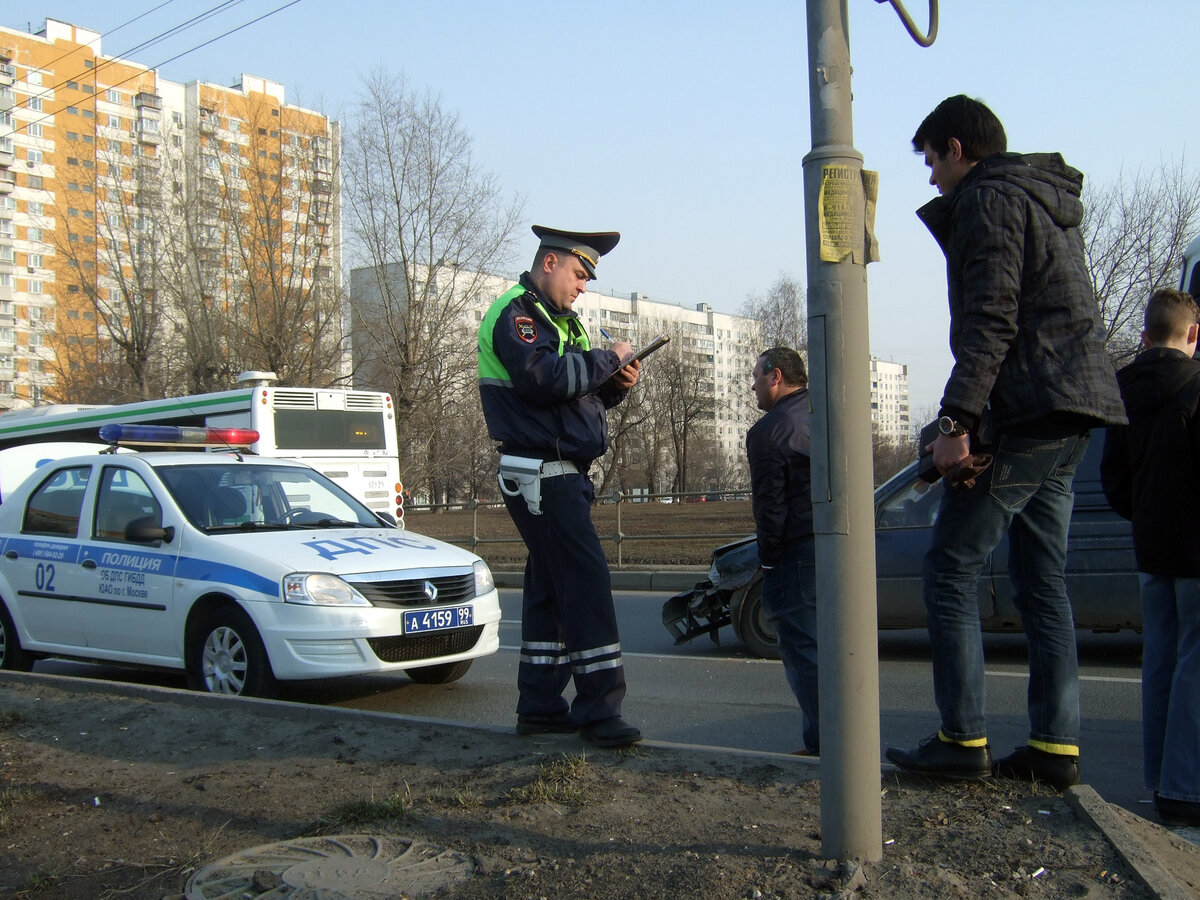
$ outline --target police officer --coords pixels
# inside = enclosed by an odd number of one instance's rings
[[[620,402],[639,377],[639,363],[621,364],[633,354],[630,344],[619,340],[609,349],[593,348],[572,304],[594,277],[598,258],[617,246],[618,232],[580,233],[533,226],[540,244],[530,271],[491,305],[481,324],[478,339],[478,380],[484,414],[491,437],[501,443],[500,483],[509,513],[529,550],[524,580],[517,733],[525,734],[580,732],[584,740],[603,747],[625,746],[641,739],[640,731],[620,718],[625,681],[607,561],[590,516],[594,493],[587,469],[607,448],[606,410]],[[569,706],[562,693],[573,678],[576,696]]]

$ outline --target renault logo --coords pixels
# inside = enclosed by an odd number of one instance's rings
[[[438,594],[438,589],[432,582],[427,580],[423,584],[423,591],[425,595],[431,603],[436,601]]]

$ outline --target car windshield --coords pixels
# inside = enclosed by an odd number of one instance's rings
[[[160,467],[157,471],[176,502],[192,524],[208,533],[265,529],[348,527],[382,527],[382,523],[364,506],[328,478],[310,469],[283,465],[250,465],[232,462],[228,465],[181,465]]]

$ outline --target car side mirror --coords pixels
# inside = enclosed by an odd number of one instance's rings
[[[375,516],[383,521],[390,526],[395,527],[398,525],[397,519],[390,513],[383,511],[373,511]]]
[[[132,520],[127,524],[124,533],[125,540],[138,543],[152,543],[160,541],[166,543],[171,543],[175,530],[173,526],[162,527],[160,518],[153,516],[144,516]]]

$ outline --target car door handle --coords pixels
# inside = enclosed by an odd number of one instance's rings
[[[81,564],[82,567],[88,569],[96,569],[97,565],[96,561],[92,559],[85,559]]]
[[[19,558],[18,553],[14,550],[10,550],[5,553],[6,558],[14,560]]]

